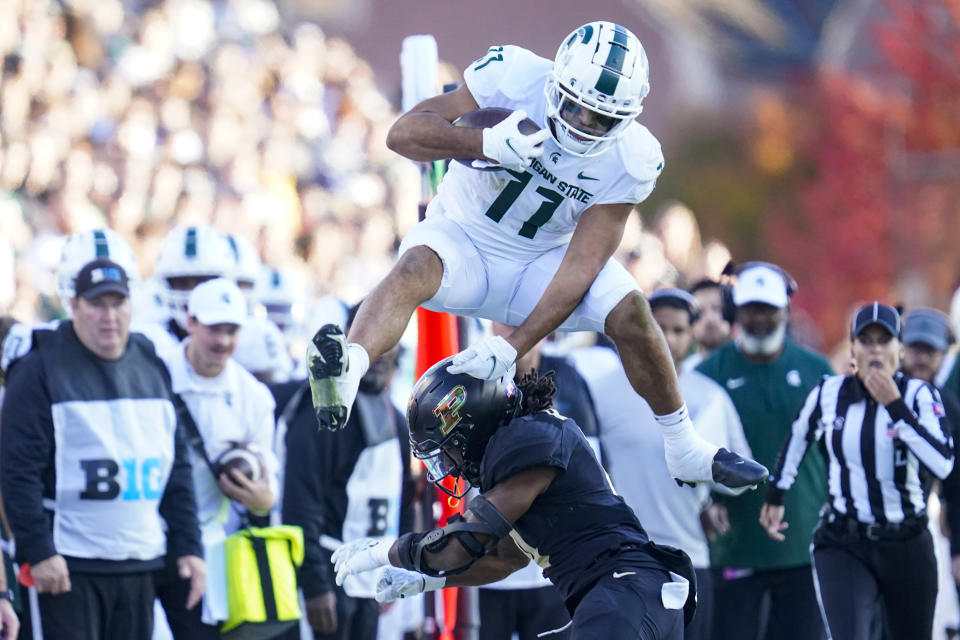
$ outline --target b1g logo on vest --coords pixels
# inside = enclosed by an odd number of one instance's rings
[[[119,497],[126,501],[159,500],[163,492],[160,458],[125,458],[118,462],[112,459],[96,459],[80,460],[79,464],[85,476],[85,488],[80,494],[80,498],[86,500],[113,500]]]

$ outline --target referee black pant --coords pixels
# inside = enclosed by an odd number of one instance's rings
[[[815,532],[813,554],[815,575],[819,585],[819,599],[822,612],[834,640],[862,640],[874,637],[879,611],[885,612],[886,640],[915,640],[931,637],[937,589],[937,570],[932,538],[928,529],[924,527],[918,534],[903,540],[869,540],[855,533],[822,523]]]
[[[38,599],[42,632],[45,640],[150,640],[153,629],[154,588],[152,571],[127,574],[104,574],[70,573],[71,591],[57,595],[39,594]]]

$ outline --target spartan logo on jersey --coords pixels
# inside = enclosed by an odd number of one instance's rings
[[[790,386],[795,387],[800,387],[802,383],[802,379],[800,374],[798,370],[792,368],[786,375],[786,381]]]
[[[445,436],[462,421],[459,411],[466,402],[467,394],[463,385],[457,385],[448,392],[434,408],[433,413],[442,423],[440,429],[441,435]]]

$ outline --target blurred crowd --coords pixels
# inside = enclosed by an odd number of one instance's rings
[[[347,299],[359,298],[384,273],[397,236],[415,220],[419,184],[414,166],[387,151],[383,138],[395,112],[375,86],[370,68],[343,40],[328,38],[315,25],[299,24],[282,29],[276,6],[267,0],[59,1],[14,0],[6,4],[0,38],[3,67],[0,83],[0,174],[0,305],[26,321],[54,316],[52,276],[65,235],[98,227],[112,227],[134,248],[142,274],[149,277],[163,237],[174,225],[207,223],[250,239],[269,263],[292,274],[312,294],[336,293]],[[15,258],[15,294],[10,277],[11,253]]]
[[[0,89],[0,307],[26,322],[64,315],[55,298],[54,273],[66,235],[102,227],[112,228],[133,248],[142,277],[151,277],[164,235],[177,225],[206,224],[249,240],[265,263],[287,275],[305,302],[330,293],[353,303],[373,287],[391,264],[398,239],[416,221],[419,184],[415,165],[386,150],[385,132],[397,113],[377,87],[370,68],[343,39],[327,38],[315,24],[282,25],[276,6],[267,0],[54,1],[12,0],[0,31],[0,53],[4,58]],[[678,203],[656,213],[648,231],[635,216],[623,241],[621,257],[647,291],[659,284],[682,285],[704,276],[716,277],[731,256],[721,242],[701,238],[694,214]]]

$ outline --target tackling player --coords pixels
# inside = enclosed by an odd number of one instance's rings
[[[416,161],[473,157],[475,167],[501,169],[481,172],[453,162],[428,208],[427,217],[402,240],[398,264],[365,300],[350,331],[349,344],[336,326],[321,327],[307,351],[313,397],[321,427],[337,429],[345,425],[359,382],[370,361],[397,343],[417,306],[469,316],[483,317],[517,327],[510,335],[487,337],[456,356],[451,371],[493,380],[506,374],[517,359],[552,331],[594,330],[607,333],[616,343],[633,388],[650,403],[663,432],[669,469],[673,477],[687,481],[716,480],[733,487],[755,485],[767,476],[766,468],[704,442],[694,432],[664,340],[634,279],[612,257],[633,207],[649,195],[664,165],[659,143],[636,119],[649,89],[647,56],[635,34],[611,22],[590,22],[567,36],[552,62],[517,46],[497,46],[467,68],[460,89],[424,101],[402,116],[389,132],[386,144],[399,153]],[[452,126],[456,119],[481,107],[507,108],[513,113],[497,125],[481,130]],[[545,128],[528,135],[521,134],[517,124],[528,115]]]
[[[453,516],[444,528],[392,538],[363,538],[346,544],[333,553],[338,584],[351,575],[387,566],[378,581],[377,600],[386,601],[444,587],[486,584],[502,578],[534,560],[562,594],[572,617],[572,638],[680,640],[684,621],[693,615],[695,596],[690,561],[682,551],[652,544],[632,510],[615,494],[592,448],[575,422],[551,409],[555,387],[550,376],[538,377],[535,371],[522,377],[519,390],[509,376],[487,381],[448,372],[452,357],[435,364],[415,385],[407,411],[412,451],[425,465],[430,480],[449,494],[460,497],[474,484],[482,495],[472,498],[463,517]],[[449,476],[457,479],[453,491],[438,483]]]

